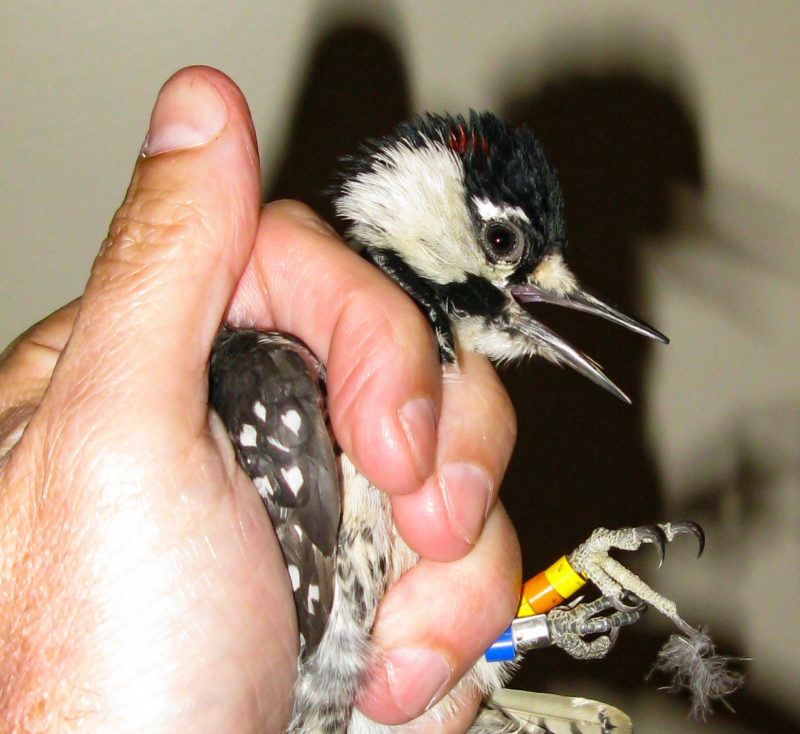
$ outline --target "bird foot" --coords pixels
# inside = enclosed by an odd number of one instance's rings
[[[595,659],[604,657],[614,645],[622,627],[633,624],[638,621],[645,609],[644,605],[640,604],[625,611],[616,610],[615,603],[610,597],[604,596],[590,602],[580,603],[580,599],[571,605],[555,607],[547,615],[547,624],[551,642],[561,648],[572,657],[578,659]],[[585,637],[597,635],[588,641]],[[609,615],[604,613],[614,609]]]
[[[693,534],[697,540],[699,547],[698,558],[704,548],[704,532],[698,524],[690,521],[612,530],[599,528],[568,557],[570,565],[594,584],[616,609],[622,612],[630,612],[638,608],[625,603],[625,595],[631,595],[652,606],[665,615],[672,618],[678,614],[676,604],[651,588],[639,577],[609,555],[611,548],[634,551],[646,543],[655,544],[659,554],[659,567],[664,560],[666,544],[681,534]]]

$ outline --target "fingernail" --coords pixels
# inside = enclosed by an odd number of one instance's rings
[[[428,477],[433,471],[435,459],[436,433],[436,418],[434,405],[430,398],[421,397],[410,400],[402,406],[397,413],[421,479]]]
[[[492,482],[484,470],[473,464],[458,462],[443,465],[438,472],[438,478],[451,528],[470,545],[474,545],[478,538],[489,510],[492,493]]]
[[[227,109],[222,98],[215,88],[198,74],[188,74],[184,73],[168,81],[159,93],[151,117],[150,127],[141,151],[142,157],[151,157],[162,153],[200,146],[207,143],[220,133],[225,123],[227,116]]]
[[[383,657],[389,688],[394,704],[409,717],[415,717],[426,711],[438,701],[445,692],[452,674],[450,666],[442,655],[424,648],[402,648],[386,653]]]

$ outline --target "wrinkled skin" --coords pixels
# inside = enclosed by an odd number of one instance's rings
[[[81,297],[20,336],[0,359],[0,659],[0,717],[12,731],[278,732],[288,717],[296,654],[296,627],[288,577],[268,517],[207,405],[206,362],[220,321],[286,330],[303,339],[328,366],[331,419],[340,443],[367,477],[391,494],[398,527],[423,560],[384,599],[374,631],[379,657],[359,705],[369,716],[388,723],[406,722],[443,696],[513,616],[519,585],[519,552],[515,535],[496,495],[514,441],[515,421],[507,396],[486,359],[463,354],[460,369],[442,376],[429,326],[403,292],[344,246],[307,208],[295,202],[279,202],[260,208],[258,152],[247,104],[233,82],[210,68],[189,68],[175,74],[159,95],[144,151]],[[472,701],[441,730],[417,721],[423,731],[463,731],[478,701]],[[454,596],[469,600],[468,614],[449,603]]]

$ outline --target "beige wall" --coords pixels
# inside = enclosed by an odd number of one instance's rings
[[[628,508],[627,497],[646,497],[641,513],[692,514],[710,531],[707,557],[687,570],[688,552],[675,548],[657,582],[682,601],[686,617],[715,629],[724,645],[753,658],[738,718],[719,718],[703,732],[786,731],[800,723],[797,609],[800,605],[800,377],[800,2],[505,1],[486,2],[401,0],[378,3],[267,2],[61,2],[0,3],[0,300],[0,343],[80,292],[112,212],[122,197],[159,86],[173,70],[193,62],[222,68],[244,89],[253,110],[268,190],[307,197],[297,175],[335,152],[325,137],[381,129],[397,110],[492,108],[542,126],[565,175],[573,249],[585,279],[640,312],[673,338],[669,348],[617,354],[616,332],[605,332],[594,352],[639,388],[638,407],[619,423],[620,444],[587,445],[593,433],[579,430],[577,446],[559,449],[551,467],[514,464],[509,483],[532,482],[541,497],[593,491],[592,505],[609,505],[597,522],[645,521]],[[684,705],[620,673],[629,658],[646,667],[629,646],[611,666],[559,669],[553,655],[531,662],[528,679],[564,693],[604,696],[639,718],[639,731],[689,731]],[[552,428],[566,434],[617,407],[590,393],[567,402],[570,420],[551,415]],[[536,379],[553,380],[555,392],[583,389],[560,372],[536,368],[509,378],[514,394],[535,391]],[[591,489],[558,468],[594,451],[600,455]],[[520,412],[521,439],[535,449],[542,441],[524,428],[536,400]],[[556,533],[540,556],[563,553]],[[342,108],[364,110],[359,121],[341,117]],[[538,470],[560,488],[537,486]],[[594,525],[578,513],[578,536]],[[363,22],[362,30],[341,30],[350,21]],[[606,200],[597,192],[602,185],[615,194]]]

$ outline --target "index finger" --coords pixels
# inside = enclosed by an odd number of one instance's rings
[[[266,207],[262,214],[253,254],[234,295],[229,312],[231,322],[286,331],[303,340],[326,364],[329,409],[337,439],[354,463],[382,490],[400,493],[415,491],[433,470],[436,446],[436,424],[441,402],[441,371],[436,343],[427,321],[412,300],[392,281],[350,249],[306,207],[295,202],[277,202]]]

